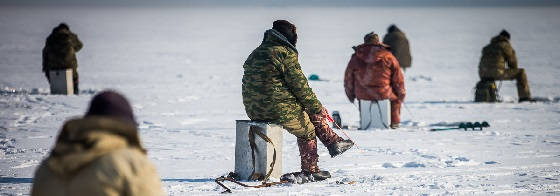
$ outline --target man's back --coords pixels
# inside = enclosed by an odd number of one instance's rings
[[[297,51],[294,46],[288,43],[283,36],[275,30],[267,30],[262,44],[253,51],[243,65],[244,69],[243,83],[242,87],[243,101],[247,115],[251,120],[281,123],[295,118],[300,115],[304,108],[318,114],[321,110],[322,106],[309,86],[298,62]]]
[[[48,37],[45,46],[43,50],[43,71],[55,69],[70,69],[68,68],[77,69],[77,62],[76,58],[75,53],[81,49],[83,45],[78,38],[77,35],[66,29],[55,29]]]
[[[491,39],[491,42],[483,48],[481,57],[479,65],[479,74],[481,78],[496,78],[504,74],[506,67],[506,63],[509,68],[517,69],[517,61],[515,53],[508,40],[505,36],[500,35]]]
[[[411,62],[412,58],[411,57],[408,39],[406,37],[404,33],[397,28],[396,27],[393,31],[385,35],[383,42],[384,43],[390,46],[391,46],[391,50],[393,54],[397,59],[399,62],[401,68],[405,69],[411,67]]]
[[[365,100],[375,100],[390,99],[392,100],[405,95],[404,84],[404,79],[398,63],[395,57],[390,52],[379,45],[373,44],[364,44],[354,48],[356,52],[351,59],[346,70],[345,77],[345,86],[346,92],[349,98],[355,98]]]

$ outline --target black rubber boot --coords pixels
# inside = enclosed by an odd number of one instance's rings
[[[327,148],[331,157],[334,157],[343,153],[354,146],[354,143],[350,140],[344,140],[328,145]]]
[[[300,184],[325,180],[332,177],[328,171],[321,171],[313,173],[305,171],[301,171],[303,172],[298,172],[288,173],[281,176],[280,180],[283,181],[296,184]]]

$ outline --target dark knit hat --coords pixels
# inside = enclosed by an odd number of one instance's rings
[[[277,20],[273,22],[273,26],[272,29],[276,30],[286,37],[291,44],[295,46],[297,41],[297,36],[296,29],[295,25],[285,20]]]
[[[115,117],[129,122],[135,124],[137,124],[134,117],[132,109],[129,103],[125,97],[118,93],[114,91],[109,90],[107,91],[103,91],[94,96],[91,102],[88,110],[85,116],[106,116]]]
[[[389,34],[390,33],[391,33],[398,29],[396,25],[395,24],[391,24],[388,28],[387,30]]]
[[[499,35],[502,36],[507,37],[505,38],[510,39],[511,35],[510,37],[509,31],[508,33],[504,28],[500,33]]]

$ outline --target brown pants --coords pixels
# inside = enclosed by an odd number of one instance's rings
[[[391,101],[391,124],[399,124],[400,122],[400,114],[401,106],[402,102],[397,99]]]
[[[495,78],[482,78],[484,81],[484,79],[491,80],[516,80],[516,81],[518,96],[520,99],[525,98],[530,98],[531,96],[530,90],[529,88],[527,76],[524,70],[525,69],[505,69],[504,74],[499,76]]]

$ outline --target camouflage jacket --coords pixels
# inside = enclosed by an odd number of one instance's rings
[[[59,29],[52,32],[48,37],[44,48],[43,49],[43,64],[42,68],[43,72],[50,70],[61,69],[68,69],[70,68],[76,70],[77,68],[77,62],[75,53],[80,50],[83,46],[77,35],[68,30],[64,29]]]
[[[296,49],[282,34],[275,30],[271,29],[265,32],[263,42],[249,56],[243,65],[244,71],[242,82],[242,90],[243,102],[247,115],[251,120],[272,122],[275,123],[282,123],[292,120],[301,115],[302,109],[311,114],[321,113],[322,105],[310,87],[306,78],[301,69],[298,59],[298,53]]]
[[[395,56],[399,63],[400,67],[405,69],[411,67],[411,63],[412,59],[410,51],[408,39],[406,37],[404,33],[397,28],[396,30],[390,33],[386,34],[384,38],[383,37],[383,42],[391,47],[391,51],[394,56]]]
[[[479,65],[479,76],[482,78],[495,78],[499,77],[504,74],[506,68],[506,64],[511,69],[516,69],[518,68],[516,55],[514,50],[508,40],[505,36],[495,36],[488,45],[483,48],[482,53],[481,59]]]

